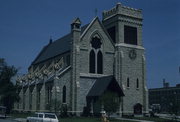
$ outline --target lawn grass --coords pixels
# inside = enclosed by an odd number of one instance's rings
[[[62,122],[98,122],[101,120],[98,118],[84,118],[78,117],[80,118],[74,117],[70,118],[59,118],[59,121]]]
[[[13,118],[27,118],[28,116],[32,116],[34,114],[32,113],[14,113],[7,115],[10,116]]]

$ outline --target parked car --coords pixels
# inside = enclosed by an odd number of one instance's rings
[[[58,118],[57,118],[56,114],[52,113],[35,113],[33,116],[29,117],[27,117],[27,122],[59,122]]]

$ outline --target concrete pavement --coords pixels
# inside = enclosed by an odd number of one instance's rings
[[[121,118],[117,118],[115,119],[122,120],[132,121],[139,122],[155,122],[153,121],[141,120],[133,119]]]

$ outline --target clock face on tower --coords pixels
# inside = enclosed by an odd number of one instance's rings
[[[133,60],[136,58],[137,54],[136,55],[136,50],[135,49],[131,49],[129,52],[129,58]]]

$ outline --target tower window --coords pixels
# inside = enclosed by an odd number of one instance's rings
[[[127,26],[125,24],[124,29],[124,43],[128,44],[137,45],[137,29],[138,28],[134,27]]]
[[[129,89],[130,84],[129,86],[129,78],[127,78],[127,86]]]
[[[136,88],[139,88],[139,79],[137,79],[136,82]]]
[[[63,103],[66,103],[66,86],[63,86]]]
[[[108,29],[107,30],[110,36],[114,43],[116,42],[116,33],[115,26],[112,27]]]

